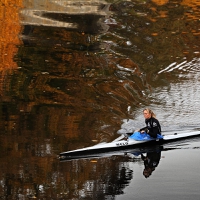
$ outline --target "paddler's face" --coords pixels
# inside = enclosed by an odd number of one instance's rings
[[[146,110],[144,110],[143,113],[145,119],[147,119],[151,118],[151,114]]]

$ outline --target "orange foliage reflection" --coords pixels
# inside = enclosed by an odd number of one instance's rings
[[[158,5],[163,5],[169,2],[169,0],[152,0],[152,2],[156,3]]]
[[[2,0],[0,4],[0,70],[16,68],[17,64],[13,61],[13,58],[17,52],[17,47],[20,43],[19,37],[18,36],[21,30],[20,22],[19,17],[19,11],[22,7],[22,0],[12,0],[8,1],[6,0]]]
[[[200,5],[200,1],[198,0],[183,0],[181,4],[184,5],[188,6],[192,8],[196,8],[197,10],[197,5]],[[152,0],[152,2],[160,6],[164,5],[170,2],[168,1],[170,0]]]
[[[194,4],[199,5],[200,5],[200,1],[198,0],[183,0],[182,3],[184,5],[191,6],[189,7],[193,7],[196,5]]]
[[[200,1],[198,0],[183,0],[181,4],[184,5],[188,6],[188,7],[192,9],[187,11],[189,12],[186,12],[187,17],[193,20],[194,20],[198,21],[200,17],[199,10],[198,6],[200,6]],[[197,14],[198,12],[198,16]]]

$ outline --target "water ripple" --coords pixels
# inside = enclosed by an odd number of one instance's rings
[[[162,69],[162,70],[157,73],[159,74],[164,73],[171,72],[177,69],[182,71],[193,72],[198,72],[200,71],[199,67],[200,63],[200,58],[193,58],[192,61],[189,62],[185,61],[182,62],[178,64],[179,63],[175,62],[172,63],[164,69]]]

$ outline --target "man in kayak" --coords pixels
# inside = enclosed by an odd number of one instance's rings
[[[140,129],[139,132],[141,133],[145,133],[145,132],[149,135],[154,138],[157,138],[157,134],[161,135],[161,127],[159,122],[156,118],[156,116],[153,111],[147,108],[143,110],[143,114],[145,119],[146,127]]]

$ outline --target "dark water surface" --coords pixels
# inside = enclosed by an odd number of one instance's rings
[[[0,116],[0,198],[5,199],[88,199],[167,199],[199,199],[199,164],[200,142],[199,138],[171,146],[163,147],[159,163],[149,178],[143,177],[144,163],[140,156],[115,155],[96,159],[86,159],[62,162],[57,159],[57,155],[61,152],[110,141],[120,135],[116,132],[122,128],[128,130],[144,126],[144,120],[142,114],[142,109],[147,106],[155,111],[164,131],[190,130],[199,128],[200,88],[200,32],[200,0],[75,0],[71,1],[67,0],[13,0],[7,1],[1,0],[0,5]]]

